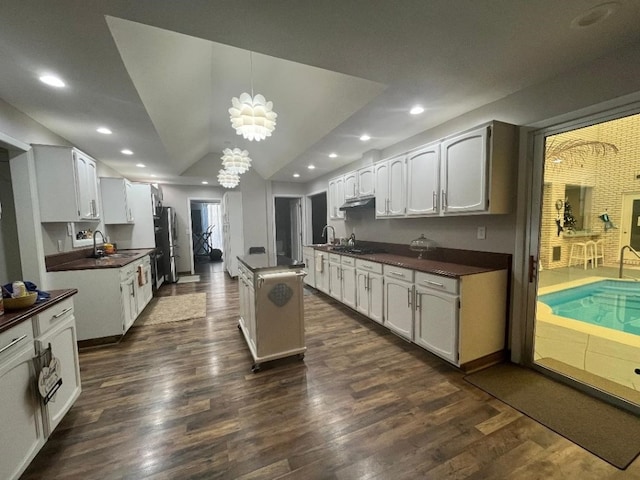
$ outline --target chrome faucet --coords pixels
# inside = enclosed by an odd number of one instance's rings
[[[98,258],[104,255],[103,251],[102,250],[100,254],[98,254],[96,243],[96,239],[98,232],[102,238],[103,245],[105,242],[105,238],[103,234],[100,230],[96,230],[93,234],[93,256],[94,258]]]
[[[325,243],[331,243],[333,242],[329,242],[329,238],[327,235],[327,230],[330,229],[332,230],[333,234],[333,240],[331,241],[335,241],[335,229],[333,226],[329,225],[325,225],[323,228],[322,233],[321,235],[325,238],[327,242]]]

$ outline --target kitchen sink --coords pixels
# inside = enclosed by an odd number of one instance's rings
[[[136,255],[138,254],[132,253],[116,253],[112,254],[108,254],[103,258],[122,258],[131,257]]]

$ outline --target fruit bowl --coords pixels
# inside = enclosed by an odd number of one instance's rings
[[[37,292],[28,292],[27,295],[19,297],[13,298],[3,298],[4,308],[8,310],[13,310],[22,309],[28,307],[32,305],[36,302],[38,296]]]

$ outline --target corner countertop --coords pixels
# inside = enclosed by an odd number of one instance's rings
[[[316,250],[348,256],[370,261],[437,275],[453,278],[499,270],[499,268],[483,267],[452,263],[429,259],[418,259],[416,253],[416,257],[411,257],[402,255],[387,253],[361,254],[355,254],[339,251],[332,251],[331,246],[311,246]]]
[[[64,289],[62,290],[50,290],[46,291],[50,294],[50,298],[26,308],[18,310],[7,310],[5,307],[5,313],[0,316],[0,332],[7,330],[16,325],[34,316],[56,304],[76,294],[79,290],[75,289]]]
[[[116,254],[108,255],[98,258],[82,258],[73,260],[65,263],[61,263],[47,268],[48,272],[55,272],[77,270],[103,269],[108,268],[120,268],[141,258],[154,252],[156,249],[131,249],[129,250],[119,250]]]
[[[252,273],[271,271],[284,271],[294,269],[301,269],[305,267],[305,264],[281,255],[257,254],[249,254],[251,255],[237,256],[238,260],[248,268]]]

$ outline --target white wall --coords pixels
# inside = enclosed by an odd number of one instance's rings
[[[242,194],[243,222],[245,253],[248,253],[248,249],[253,246],[263,246],[269,251],[271,242],[267,240],[274,238],[272,220],[273,219],[272,190],[271,182],[263,179],[255,170],[251,169],[242,175],[239,188]]]
[[[190,199],[199,200],[212,200],[221,201],[224,192],[221,187],[201,186],[193,186],[171,185],[163,184],[161,186],[163,194],[163,205],[174,207],[177,219],[178,242],[179,248],[177,262],[177,268],[178,272],[190,272],[191,268],[190,249],[189,245],[192,244],[191,227],[191,221],[189,213],[189,207]]]

